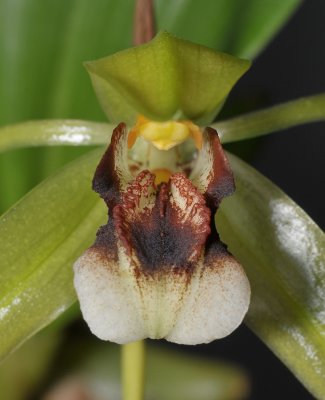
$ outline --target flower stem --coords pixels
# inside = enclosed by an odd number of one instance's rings
[[[154,13],[154,8],[152,0],[136,0],[135,10],[134,15],[134,20],[133,43],[135,46],[140,45],[149,41],[153,38],[155,34]]]
[[[247,114],[224,121],[211,125],[218,131],[222,143],[231,142],[256,137],[306,123],[325,120],[325,93],[303,98],[285,103],[263,110]]]
[[[145,345],[144,341],[140,341],[131,343],[122,346],[122,374],[123,396],[123,400],[143,400],[144,394],[144,376],[145,354]]]

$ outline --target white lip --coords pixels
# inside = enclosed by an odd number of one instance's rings
[[[75,277],[74,282],[83,315],[92,332],[100,338],[120,343],[125,343],[149,337],[157,339],[164,338],[175,343],[190,344],[206,343],[230,334],[242,321],[248,309],[250,298],[250,286],[243,269],[220,241],[212,221],[214,213],[222,198],[233,190],[233,178],[216,133],[208,130],[204,134],[203,154],[206,164],[199,157],[197,165],[192,174],[193,183],[181,173],[172,175],[169,182],[156,187],[154,183],[154,177],[149,171],[144,171],[131,180],[126,162],[126,131],[124,125],[120,125],[114,132],[111,145],[96,170],[94,181],[94,186],[109,206],[109,223],[98,230],[96,243],[81,256],[74,266]],[[114,171],[108,170],[108,166],[114,166]]]

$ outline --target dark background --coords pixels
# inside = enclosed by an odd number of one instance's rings
[[[248,74],[238,84],[232,93],[224,110],[224,115],[227,116],[227,108],[236,108],[237,104],[245,105],[247,111],[256,110],[256,106],[265,107],[297,98],[325,91],[325,0],[309,0],[304,2],[289,22],[256,60]],[[324,229],[325,223],[325,213],[324,174],[325,122],[297,127],[245,143],[227,146],[229,150],[240,153],[255,167],[279,186],[297,203]],[[250,399],[254,400],[283,399],[308,400],[313,398],[295,377],[249,329],[243,326],[231,335],[210,345],[197,346],[194,351],[214,357],[232,360],[242,366],[249,372],[252,383],[252,393]],[[247,91],[249,95],[247,102]]]

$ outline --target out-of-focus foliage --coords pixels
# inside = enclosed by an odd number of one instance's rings
[[[43,380],[47,378],[48,370],[54,358],[55,353],[59,346],[61,338],[59,334],[55,332],[44,331],[35,336],[25,344],[13,355],[6,360],[0,367],[0,391],[2,400],[25,400],[30,397],[37,387],[42,385]]]
[[[159,350],[149,343],[147,347],[146,374],[145,380],[146,384],[145,397],[149,399],[164,400],[240,400],[247,397],[249,390],[249,384],[246,374],[240,369],[230,364],[218,361],[211,361],[190,356],[174,351],[163,349]],[[57,393],[70,390],[81,391],[88,394],[89,398],[96,400],[117,400],[121,398],[120,353],[117,345],[100,342],[91,342],[83,340],[77,340],[66,352],[65,357],[61,362],[63,380],[59,386],[52,387],[52,396]],[[82,354],[79,348],[83,349]]]
[[[18,122],[25,120],[51,118],[74,118],[100,121],[105,118],[99,107],[87,75],[83,67],[82,62],[99,58],[131,46],[134,4],[134,0],[125,0],[118,2],[114,0],[81,0],[75,1],[53,0],[0,0],[0,125]],[[193,0],[155,0],[157,29],[166,30],[186,39],[245,58],[253,58],[274,35],[296,8],[301,0],[266,0],[262,3],[258,0],[204,0],[204,4]],[[0,212],[4,211],[32,187],[60,166],[85,151],[78,149],[51,149],[18,150],[0,156]]]

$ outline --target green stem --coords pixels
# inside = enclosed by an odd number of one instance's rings
[[[143,400],[144,396],[144,376],[145,354],[145,345],[144,341],[140,341],[131,343],[122,346],[122,374],[123,396],[123,400]]]
[[[222,121],[212,125],[218,132],[221,139],[222,143],[232,142],[264,135],[298,125],[325,120],[325,93],[308,97],[292,101],[259,111],[247,114],[224,121]]]

